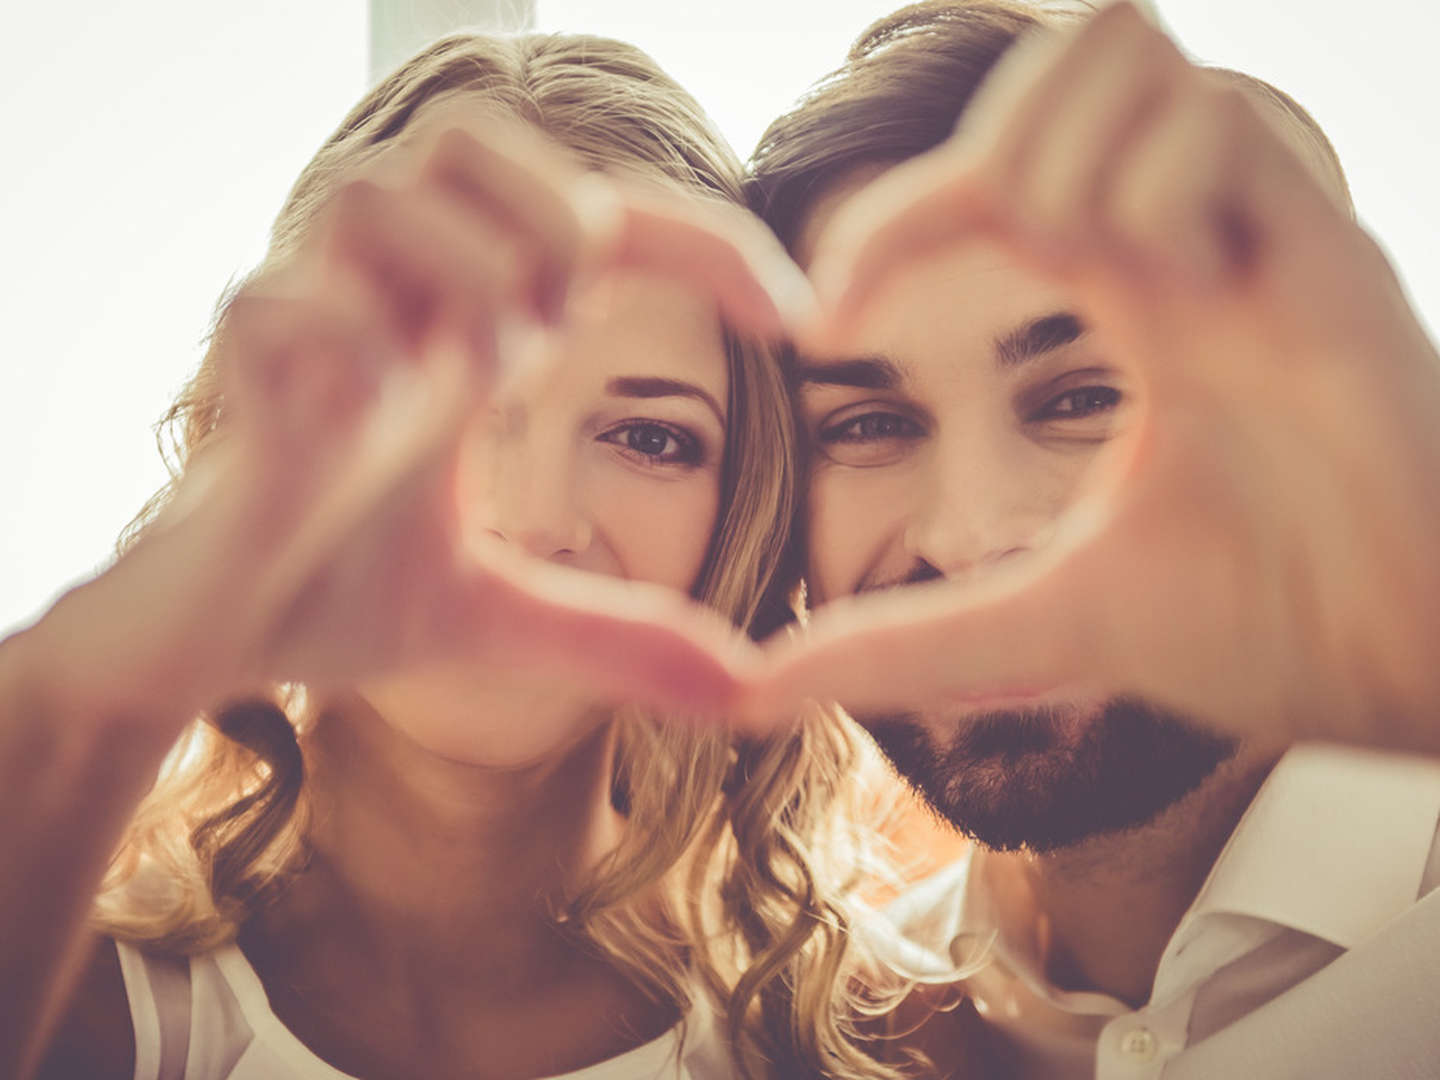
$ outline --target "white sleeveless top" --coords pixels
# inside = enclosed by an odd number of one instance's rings
[[[135,1033],[135,1080],[356,1080],[317,1057],[274,1015],[259,977],[235,944],[187,959],[149,953],[122,942],[116,942]],[[737,1075],[713,1018],[698,999],[688,1018],[656,1039],[609,1060],[549,1080],[733,1080]]]

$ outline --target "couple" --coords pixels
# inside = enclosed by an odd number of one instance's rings
[[[1242,76],[1196,70],[1128,5],[1075,23],[999,0],[911,7],[866,32],[844,67],[768,131],[747,179],[693,101],[632,48],[594,39],[449,37],[401,67],[353,110],[294,186],[262,268],[225,306],[204,365],[173,410],[187,465],[108,571],[0,648],[3,695],[3,887],[6,1068],[52,1076],[236,1077],[1198,1076],[1421,1076],[1435,1055],[1438,772],[1427,761],[1285,745],[1306,735],[1433,751],[1435,569],[1419,541],[1432,527],[1440,373],[1384,262],[1351,221],[1343,178],[1324,137],[1289,98]],[[889,904],[887,925],[863,915],[884,874],[872,821],[884,793],[851,720],[809,700],[846,704],[935,810],[982,844]],[[816,615],[757,655],[679,593],[762,639],[783,626],[801,577]],[[748,200],[820,292],[739,210]]]

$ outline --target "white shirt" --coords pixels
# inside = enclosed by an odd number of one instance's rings
[[[1063,991],[1048,983],[1030,925],[997,907],[984,885],[984,852],[978,849],[904,893],[886,912],[903,937],[892,943],[897,968],[936,982],[988,944],[990,962],[965,982],[978,1010],[1016,1046],[1022,1077],[1052,1080],[1096,1076],[1099,1080],[1271,1078],[1381,1080],[1440,1076],[1440,892],[1431,892],[1440,879],[1440,762],[1306,745],[1287,752],[1264,783],[1163,952],[1148,1004],[1137,1010],[1105,994]]]
[[[260,979],[239,948],[233,945],[186,959],[149,954],[123,942],[117,945],[135,1032],[136,1080],[355,1080],[316,1056],[274,1015]],[[710,1013],[698,1000],[687,1019],[658,1038],[614,1058],[551,1080],[731,1080],[738,1075]]]

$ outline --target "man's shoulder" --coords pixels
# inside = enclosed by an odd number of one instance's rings
[[[1228,842],[1191,910],[1194,917],[1217,913],[1246,916],[1318,936],[1346,949],[1359,945],[1412,905],[1427,891],[1427,875],[1436,865],[1437,826],[1440,822],[1440,761],[1309,744],[1291,749],[1277,764]]]
[[[1342,953],[1322,969],[1217,1032],[1193,1044],[1169,1066],[1165,1075],[1182,1079],[1235,1075],[1237,1063],[1244,1062],[1245,1075],[1311,1080],[1316,1077],[1430,1076],[1440,1055],[1440,1026],[1434,1022],[1440,1011],[1440,984],[1434,975],[1440,964],[1440,892],[1433,892],[1400,914],[1371,938]]]

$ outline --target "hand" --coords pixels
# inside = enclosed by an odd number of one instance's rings
[[[820,242],[812,271],[828,315],[808,336],[820,350],[843,342],[892,274],[928,254],[981,236],[1070,288],[1097,333],[1140,386],[1141,415],[1108,452],[1047,546],[976,585],[936,584],[835,604],[819,611],[805,640],[782,646],[756,698],[769,713],[803,696],[834,698],[857,710],[1090,692],[1137,694],[1239,733],[1266,738],[1331,737],[1439,750],[1440,559],[1440,364],[1381,254],[1241,91],[1192,65],[1127,3],[1105,9],[1075,33],[1024,45],[997,70],[949,143],[888,173],[850,203]]]
[[[76,709],[173,718],[260,683],[288,678],[327,688],[446,658],[544,671],[547,679],[647,703],[722,707],[750,648],[724,620],[662,589],[606,580],[501,554],[462,549],[453,481],[461,429],[517,361],[513,342],[564,319],[566,293],[588,278],[620,268],[668,275],[712,295],[734,326],[773,337],[807,287],[766,231],[747,217],[629,190],[586,174],[526,132],[503,128],[487,137],[449,127],[341,187],[294,255],[253,282],[232,303],[220,332],[217,365],[224,390],[224,421],[151,531],[106,574],[71,594],[36,628]]]

